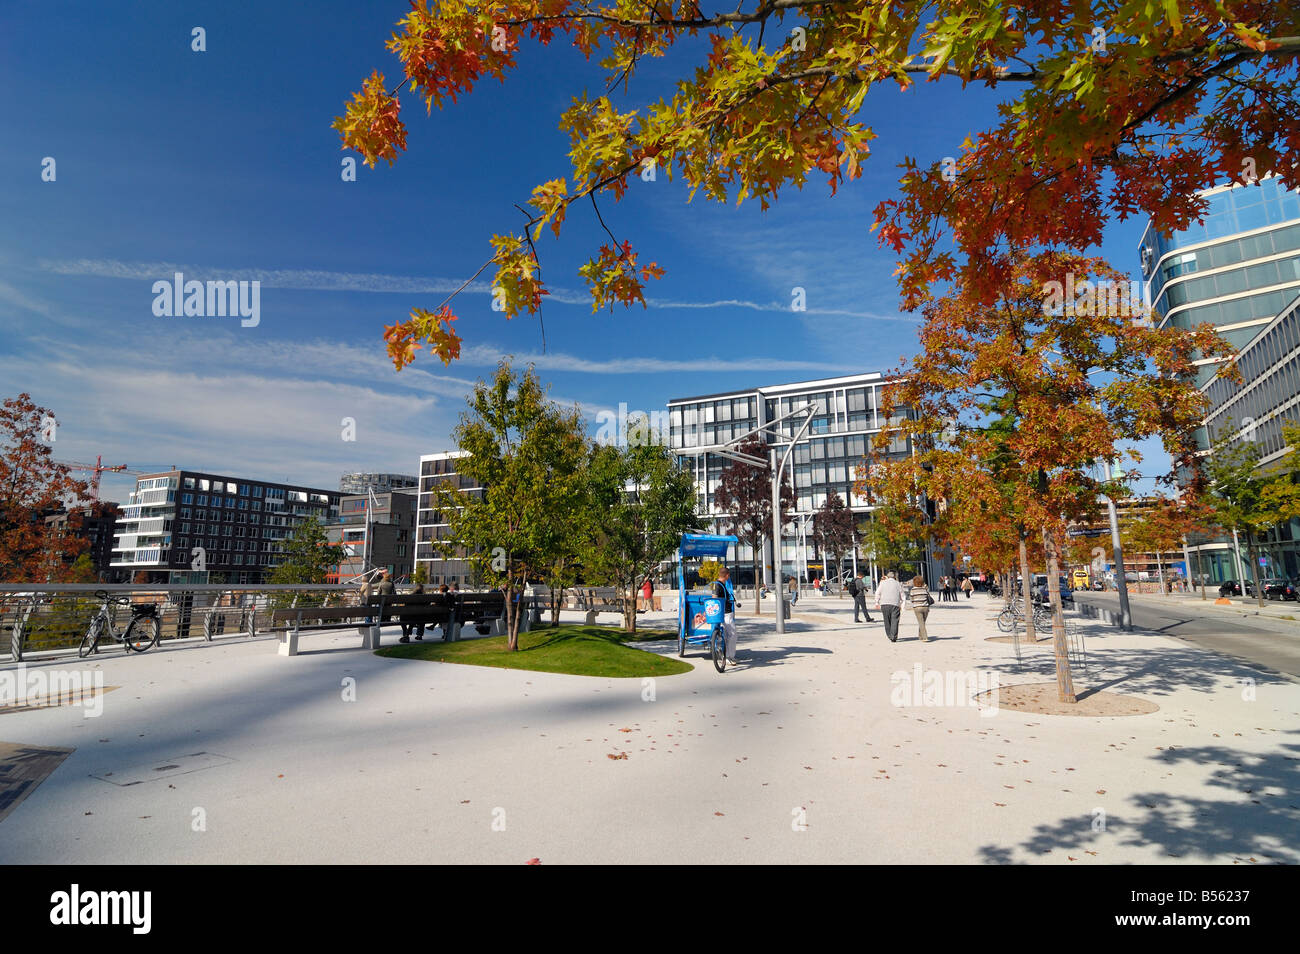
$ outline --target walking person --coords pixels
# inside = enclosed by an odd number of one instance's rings
[[[859,612],[861,612],[865,622],[870,623],[874,622],[870,616],[866,601],[867,588],[862,571],[858,571],[856,577],[851,579],[849,585],[849,590],[854,602],[854,621],[859,622]]]
[[[711,584],[710,591],[713,596],[723,601],[723,627],[725,639],[725,656],[728,664],[735,665],[737,632],[735,622],[735,613],[737,606],[727,567],[723,566],[719,571],[716,580]]]
[[[881,612],[886,635],[891,642],[897,642],[899,620],[904,594],[903,589],[894,571],[890,571],[875,590],[875,603]]]
[[[961,587],[967,598],[969,600],[974,589],[974,585],[968,576],[963,579]]]
[[[413,628],[415,631],[415,640],[422,641],[425,630],[425,622],[413,623],[401,623],[402,635],[399,642],[405,643],[410,641],[410,635]],[[410,595],[423,595],[425,592],[423,584],[417,583],[412,591]]]
[[[930,606],[934,602],[922,576],[918,575],[912,579],[908,594],[909,601],[915,613],[918,623],[918,637],[920,641],[925,642],[929,641],[926,623]]]
[[[792,608],[798,602],[799,596],[799,588],[797,579],[792,577],[790,581],[789,590],[789,602]]]

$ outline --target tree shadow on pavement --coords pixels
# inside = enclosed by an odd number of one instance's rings
[[[1167,747],[1151,758],[1160,767],[1209,768],[1211,773],[1195,796],[1156,792],[1135,793],[1127,799],[1127,810],[1098,814],[1098,809],[1036,827],[1033,833],[1018,845],[983,845],[978,851],[987,864],[1029,863],[1035,857],[1061,850],[1071,852],[1098,851],[1097,860],[1104,861],[1106,848],[1115,842],[1128,847],[1159,847],[1163,857],[1188,862],[1219,860],[1227,856],[1245,863],[1300,864],[1300,744],[1286,743],[1267,753],[1248,753],[1221,745]],[[1209,797],[1216,788],[1223,798]],[[1098,817],[1104,822],[1104,830],[1098,830]]]

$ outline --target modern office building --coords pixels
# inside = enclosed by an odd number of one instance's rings
[[[1210,205],[1205,221],[1168,237],[1148,226],[1140,243],[1141,272],[1157,324],[1187,328],[1210,323],[1236,348],[1245,348],[1300,292],[1300,194],[1282,189],[1272,176],[1252,185],[1231,185],[1203,192]],[[1205,361],[1199,384],[1206,384],[1217,369],[1213,361]]]
[[[1300,297],[1296,298],[1257,335],[1233,360],[1243,379],[1240,385],[1217,374],[1204,389],[1210,405],[1206,420],[1206,435],[1228,434],[1257,445],[1260,467],[1273,465],[1288,452],[1282,434],[1283,423],[1300,424]],[[1261,544],[1260,577],[1300,578],[1300,519],[1270,530]],[[1214,582],[1239,578],[1237,558],[1225,539],[1213,541],[1197,539],[1192,561],[1202,558],[1204,570]],[[1251,573],[1243,547],[1240,564],[1248,577]]]
[[[335,491],[175,469],[137,478],[136,485],[118,520],[112,567],[126,571],[134,578],[143,573],[143,582],[209,582],[264,583],[269,570],[280,563],[284,543],[299,524],[311,516],[326,524],[337,516],[340,494]]]
[[[326,576],[329,582],[350,581],[371,568],[385,568],[398,583],[408,581],[414,569],[416,522],[416,489],[350,495],[340,498],[338,517],[326,527],[330,543],[343,545],[347,555],[336,571]]]
[[[1157,325],[1188,328],[1210,322],[1237,351],[1229,360],[1243,375],[1239,385],[1222,377],[1223,363],[1204,360],[1197,382],[1211,404],[1204,425],[1197,432],[1198,447],[1207,454],[1214,440],[1226,427],[1240,439],[1259,442],[1262,466],[1282,456],[1281,427],[1283,420],[1296,420],[1300,380],[1297,376],[1297,298],[1300,294],[1300,193],[1283,189],[1276,178],[1267,177],[1252,185],[1231,185],[1204,191],[1210,208],[1204,221],[1172,236],[1159,235],[1149,225],[1139,246],[1142,274]],[[1239,578],[1238,565],[1246,565],[1246,555],[1234,553],[1231,538],[1192,540],[1193,575],[1204,571],[1212,582]],[[1298,571],[1295,522],[1273,533],[1261,572],[1292,576]]]
[[[340,479],[339,487],[340,493],[347,495],[363,495],[372,490],[377,493],[386,493],[393,490],[408,489],[415,493],[418,489],[419,480],[416,476],[387,473],[359,473],[344,474]]]
[[[870,373],[675,399],[668,402],[670,448],[694,477],[698,491],[697,511],[708,519],[714,532],[730,532],[730,516],[716,505],[715,496],[723,470],[734,462],[716,452],[720,446],[807,403],[816,408],[810,428],[795,446],[787,466],[796,498],[796,518],[783,540],[782,571],[806,579],[836,570],[822,566],[813,529],[813,516],[833,491],[865,522],[875,507],[853,492],[857,468],[870,449],[871,441],[888,423],[880,412],[880,390],[889,382],[880,373]],[[779,439],[763,438],[783,454],[802,421],[778,424]],[[845,558],[845,569],[864,562],[864,571],[874,572],[871,557],[859,549]],[[953,568],[944,558],[932,557],[926,578],[933,580]],[[739,545],[738,564],[742,569],[754,561],[751,548],[743,543]],[[905,438],[890,449],[895,454],[911,453]],[[761,562],[771,574],[770,543],[766,543]]]
[[[470,564],[465,559],[444,555],[435,544],[448,539],[450,529],[445,515],[437,510],[434,501],[434,487],[446,483],[465,494],[481,496],[484,489],[470,478],[456,471],[457,461],[469,455],[466,451],[450,451],[420,456],[420,480],[417,518],[416,569],[423,568],[428,584],[455,583],[463,585],[471,582]]]

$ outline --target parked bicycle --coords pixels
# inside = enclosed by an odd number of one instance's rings
[[[1025,617],[1022,599],[1016,599],[1002,610],[997,618],[997,625],[999,630],[1004,633],[1010,633],[1015,629],[1023,624]],[[1035,602],[1032,606],[1033,620],[1035,627],[1041,627],[1050,625],[1052,616],[1051,609]]]
[[[156,646],[160,640],[161,624],[156,603],[133,604],[128,598],[111,596],[105,591],[98,591],[94,594],[101,602],[100,608],[89,624],[79,648],[79,657],[83,658],[98,652],[98,646],[101,640],[111,638],[123,643],[127,651],[144,652]],[[111,605],[129,606],[133,617],[122,633],[117,630],[109,609]]]

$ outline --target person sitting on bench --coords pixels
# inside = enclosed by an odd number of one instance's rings
[[[410,641],[410,633],[413,627],[416,633],[414,638],[419,641],[422,641],[425,630],[425,622],[413,623],[401,623],[402,635],[399,641],[404,643]],[[416,583],[411,595],[422,595],[425,593],[423,584]]]

